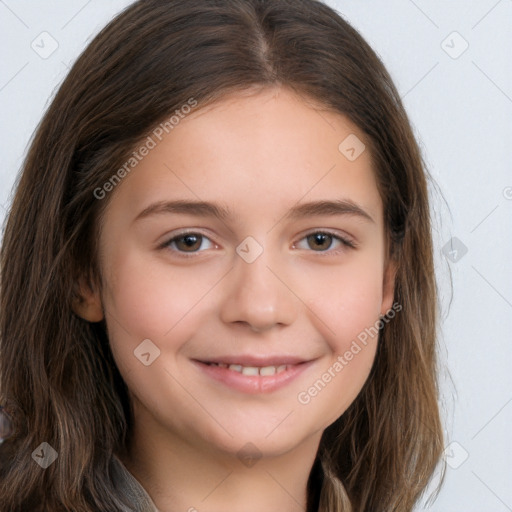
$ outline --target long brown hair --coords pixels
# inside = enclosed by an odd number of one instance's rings
[[[316,0],[139,0],[122,12],[97,35],[73,66],[38,127],[25,160],[7,220],[1,254],[0,401],[12,417],[16,432],[0,446],[0,491],[2,511],[44,510],[86,512],[123,509],[126,498],[114,482],[112,461],[126,446],[133,420],[127,390],[110,350],[104,322],[88,323],[72,313],[79,277],[95,283],[100,271],[97,262],[98,223],[109,198],[97,199],[96,190],[109,180],[151,130],[194,97],[200,108],[234,92],[276,86],[287,87],[332,112],[344,114],[366,134],[384,209],[389,256],[396,260],[395,300],[403,309],[380,330],[375,362],[365,386],[346,412],[325,430],[308,484],[308,508],[323,512],[410,511],[421,496],[441,459],[443,437],[438,402],[437,366],[438,310],[427,183],[429,176],[398,93],[384,65],[358,32],[331,8]],[[32,459],[32,454],[45,441],[59,454],[56,462],[43,471]],[[141,503],[130,505],[137,510],[148,510]]]

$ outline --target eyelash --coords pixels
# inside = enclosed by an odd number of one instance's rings
[[[299,241],[306,239],[310,236],[317,234],[327,235],[339,241],[344,246],[336,250],[329,249],[322,251],[316,251],[310,250],[310,252],[315,252],[322,256],[335,255],[345,251],[347,249],[356,249],[357,245],[355,241],[341,236],[340,235],[328,230],[317,230],[305,234]],[[197,235],[211,241],[208,237],[200,232],[194,231],[185,231],[180,233],[159,246],[159,249],[170,249],[170,246],[174,242],[189,235]],[[204,251],[196,251],[188,253],[174,249],[170,250],[177,253],[179,257],[188,258],[195,257],[195,255]]]

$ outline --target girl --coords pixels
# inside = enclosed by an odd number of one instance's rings
[[[334,11],[316,0],[140,0],[121,13],[93,41],[76,62],[45,115],[28,152],[7,221],[2,248],[0,403],[4,405],[0,454],[1,511],[264,511],[412,511],[441,459],[443,439],[437,400],[436,336],[438,314],[433,262],[426,170],[399,95],[382,63],[361,36]]]

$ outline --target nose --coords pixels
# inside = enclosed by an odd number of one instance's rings
[[[222,321],[226,323],[244,325],[256,332],[263,332],[278,327],[289,325],[295,320],[298,309],[298,300],[287,281],[283,267],[271,261],[265,249],[262,254],[254,261],[249,263],[240,257],[236,256],[233,268],[227,277],[229,284],[225,289],[225,294],[220,312]]]

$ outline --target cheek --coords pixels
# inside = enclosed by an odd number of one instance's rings
[[[133,351],[144,339],[149,339],[158,347],[173,355],[193,334],[193,326],[198,324],[192,319],[200,313],[202,305],[201,300],[214,286],[219,277],[211,270],[207,271],[186,269],[185,267],[174,267],[162,261],[149,260],[136,251],[120,250],[111,256],[113,263],[103,297],[109,330],[109,337],[114,354],[119,358],[126,359],[133,356]]]
[[[297,400],[303,409],[304,415],[313,414],[322,419],[325,428],[340,416],[356,398],[367,379],[374,361],[378,340],[378,326],[382,297],[382,270],[375,260],[368,259],[365,263],[343,266],[331,270],[329,277],[318,275],[326,269],[320,270],[315,277],[316,282],[323,285],[310,295],[307,303],[310,317],[328,347],[328,353],[319,369],[297,396]]]
[[[374,325],[379,319],[382,302],[382,268],[376,259],[367,258],[356,261],[350,265],[319,269],[314,276],[314,282],[309,280],[307,297],[307,305],[311,313],[311,317],[334,353],[342,353],[350,347],[351,342],[367,329]]]

